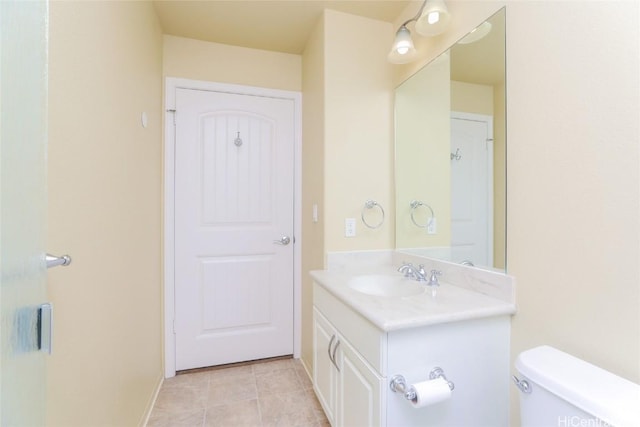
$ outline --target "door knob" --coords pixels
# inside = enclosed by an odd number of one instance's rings
[[[285,246],[288,245],[291,241],[290,237],[288,236],[283,236],[282,238],[278,240],[274,240],[273,243]]]
[[[60,257],[54,256],[55,255],[46,254],[45,261],[46,259],[46,268],[50,268],[58,266],[66,266],[70,264],[71,262],[71,257],[68,255],[64,255]]]

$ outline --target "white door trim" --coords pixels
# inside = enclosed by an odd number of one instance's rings
[[[175,148],[175,130],[174,125],[175,95],[177,89],[189,89],[268,97],[293,100],[295,115],[294,122],[294,151],[294,235],[295,239],[294,254],[294,335],[293,339],[294,357],[299,359],[301,352],[301,211],[301,186],[302,110],[302,94],[298,92],[229,84],[168,77],[165,81],[165,124],[164,147],[164,236],[163,240],[164,256],[164,369],[166,378],[175,376],[176,370],[174,322],[175,309],[174,234]]]

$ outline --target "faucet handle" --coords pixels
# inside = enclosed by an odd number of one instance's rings
[[[420,274],[425,275],[426,275],[426,270],[425,272],[424,266],[423,264],[419,264],[418,269]]]
[[[410,264],[406,264],[406,270],[405,277],[409,277],[412,276],[415,268],[412,263],[408,263]]]
[[[430,276],[428,285],[433,286],[439,286],[438,277],[442,275],[442,271],[436,270],[434,269],[430,271]]]

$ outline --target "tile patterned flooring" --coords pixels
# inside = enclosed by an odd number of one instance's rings
[[[312,384],[300,361],[288,358],[212,369],[182,374],[164,381],[148,422],[147,427],[180,427],[193,426],[208,427],[212,426],[255,427],[331,427],[328,422],[312,388]]]

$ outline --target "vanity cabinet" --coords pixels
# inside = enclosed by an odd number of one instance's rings
[[[330,422],[334,426],[381,426],[383,381],[379,375],[358,353],[349,342],[315,307],[314,310],[314,388]]]
[[[335,296],[322,285],[314,283],[313,333],[314,359],[313,381],[316,394],[330,422],[333,427],[386,426],[406,427],[432,425],[447,427],[466,425],[508,426],[510,315],[495,315],[474,319],[415,325],[398,329],[384,330],[368,320],[353,306]],[[391,392],[388,381],[396,374],[404,375],[408,384],[428,380],[430,371],[439,366],[456,386],[450,399],[430,406],[417,409],[399,393]],[[385,312],[381,305],[377,311]]]

